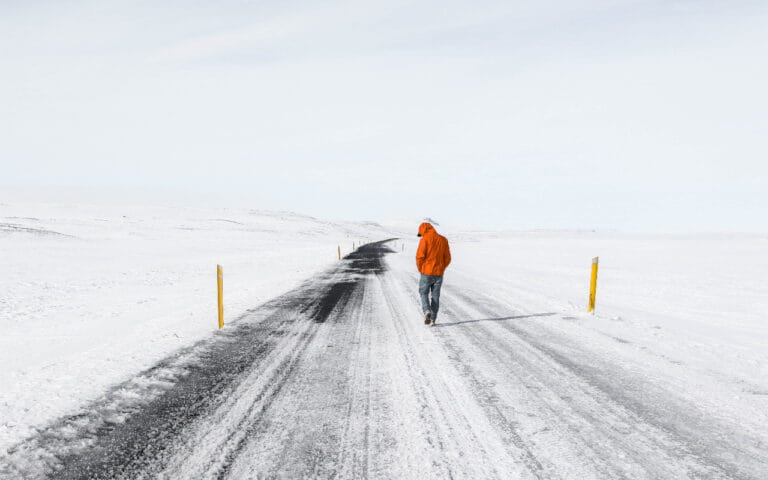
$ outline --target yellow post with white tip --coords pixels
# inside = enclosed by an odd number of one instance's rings
[[[594,313],[596,298],[597,275],[598,273],[598,263],[599,257],[594,257],[592,260],[590,287],[588,310],[589,313]]]

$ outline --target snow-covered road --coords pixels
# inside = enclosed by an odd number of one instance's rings
[[[675,382],[676,371],[685,375],[685,365],[669,364],[672,373],[658,372],[665,359],[638,354],[634,345],[617,336],[593,341],[567,335],[577,319],[554,311],[523,311],[488,292],[478,291],[468,277],[447,275],[438,325],[429,328],[422,323],[416,293],[417,278],[410,256],[392,252],[389,241],[365,245],[320,277],[311,279],[297,289],[247,313],[217,336],[187,349],[106,394],[82,415],[65,418],[11,450],[0,473],[5,478],[239,478],[495,478],[632,479],[657,478],[768,479],[768,434],[758,418],[719,415],[718,405],[699,402],[686,389],[691,382]]]

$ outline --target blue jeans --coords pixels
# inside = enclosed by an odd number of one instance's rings
[[[431,317],[434,321],[436,320],[439,307],[439,300],[443,277],[441,276],[433,276],[421,274],[419,282],[419,291],[423,313],[431,312]],[[430,291],[431,293],[431,303],[429,296]]]

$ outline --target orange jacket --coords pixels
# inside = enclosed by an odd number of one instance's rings
[[[431,224],[424,222],[419,227],[419,234],[421,238],[416,255],[416,264],[419,272],[425,275],[442,276],[445,270],[451,262],[451,258],[449,246],[447,239],[437,233]]]

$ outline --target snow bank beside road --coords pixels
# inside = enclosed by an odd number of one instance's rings
[[[216,263],[224,266],[226,322],[230,322],[245,311],[293,287],[297,283],[336,261],[336,246],[341,244],[343,254],[350,251],[354,242],[388,237],[388,233],[376,224],[334,223],[289,213],[218,209],[214,210],[149,207],[102,207],[63,205],[0,205],[0,362],[4,367],[0,372],[0,451],[32,432],[34,427],[68,412],[104,392],[106,388],[150,366],[174,350],[206,336],[216,329]]]

